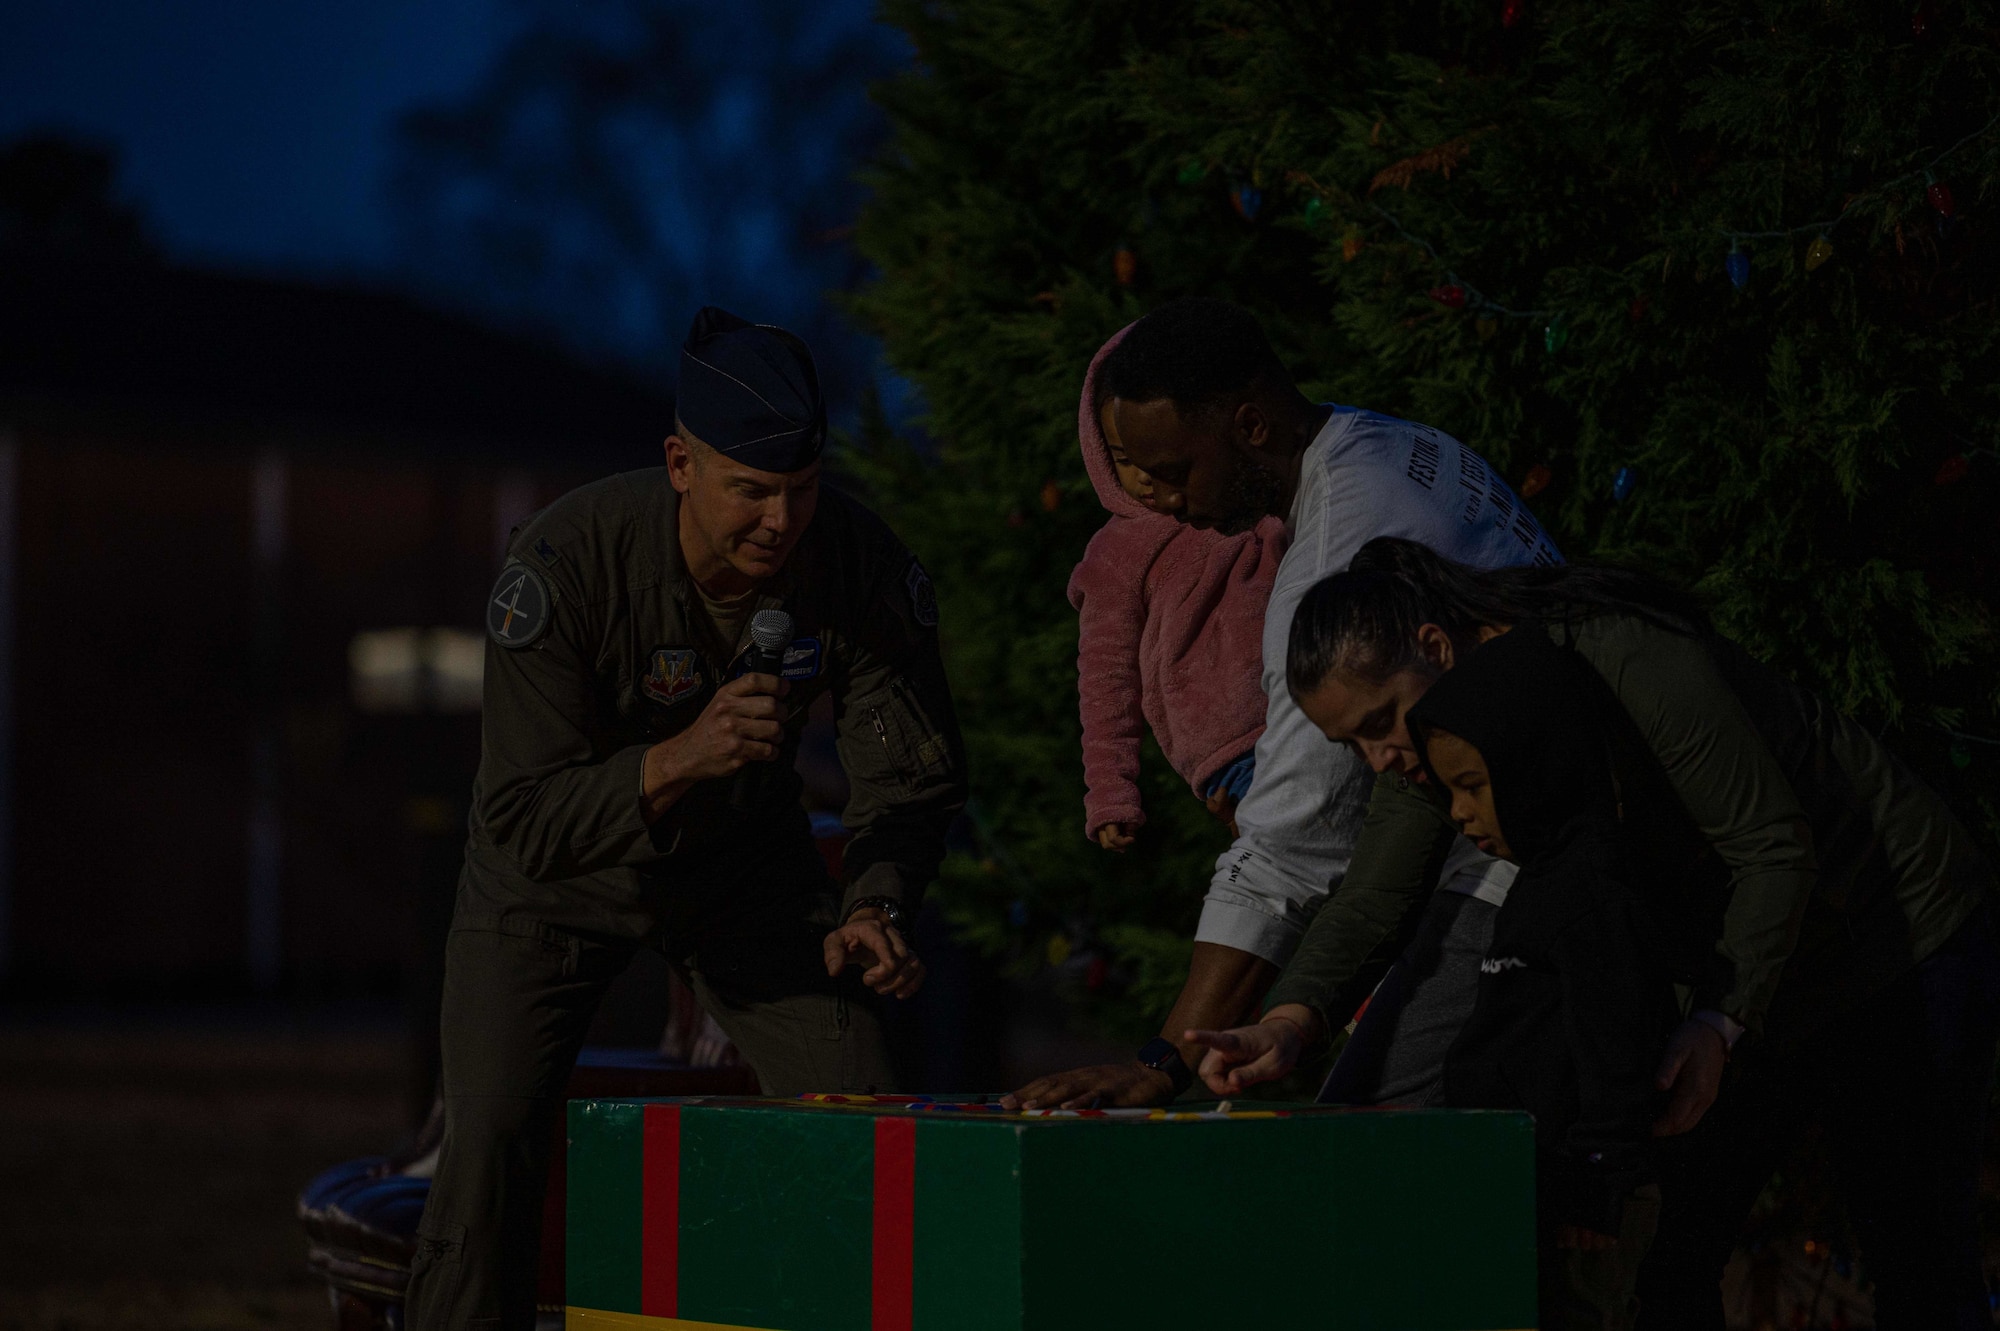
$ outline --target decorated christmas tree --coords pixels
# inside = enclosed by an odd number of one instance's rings
[[[1085,478],[1074,437],[1082,369],[1102,340],[1153,305],[1183,294],[1223,295],[1255,309],[1308,392],[1422,420],[1470,443],[1501,469],[1575,557],[1616,558],[1696,587],[1726,633],[1879,731],[1989,833],[2000,823],[2000,392],[2000,265],[1991,210],[2000,200],[2000,8],[1983,3],[1889,7],[1852,0],[1777,0],[1754,6],[1644,0],[1464,0],[1372,7],[1203,2],[1147,5],[1040,0],[891,1],[886,14],[914,38],[918,67],[877,92],[896,127],[858,237],[880,275],[856,305],[920,395],[920,417],[900,435],[872,421],[848,461],[936,575],[957,695],[976,766],[977,846],[950,863],[941,894],[967,935],[1028,965],[1063,964],[1142,1025],[1165,1008],[1212,861],[1228,838],[1161,762],[1149,767],[1147,839],[1121,859],[1083,840],[1069,571],[1103,516]]]

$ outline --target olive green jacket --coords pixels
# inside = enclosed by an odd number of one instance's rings
[[[1634,616],[1603,614],[1542,627],[1595,666],[1619,704],[1605,715],[1626,823],[1648,893],[1696,1009],[1717,1009],[1750,1029],[1797,1036],[1863,1001],[1944,943],[1993,891],[1994,871],[1941,798],[1861,727],[1720,639],[1677,633]],[[1304,1003],[1319,1010],[1332,1030],[1345,1023],[1432,887],[1454,830],[1435,791],[1391,773],[1378,777],[1353,863],[1312,923],[1295,957],[1267,997],[1267,1004]]]
[[[525,645],[504,646],[491,617],[485,662],[482,758],[473,794],[460,915],[519,916],[635,940],[652,937],[679,896],[755,911],[819,875],[794,763],[808,711],[821,696],[830,698],[840,760],[849,780],[846,900],[882,895],[914,907],[939,866],[947,827],[967,798],[963,748],[938,651],[935,600],[927,575],[884,523],[851,498],[823,485],[816,513],[780,576],[760,590],[755,609],[784,608],[795,621],[783,671],[790,683],[784,744],[777,760],[746,766],[755,794],[749,809],[734,807],[735,777],[701,782],[650,826],[641,815],[642,764],[647,749],[692,724],[736,663],[705,655],[688,616],[703,613],[682,562],[677,534],[679,497],[662,468],[613,476],[571,492],[515,531],[495,596],[518,599],[523,568],[549,599],[547,621]]]

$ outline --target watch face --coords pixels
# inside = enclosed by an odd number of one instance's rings
[[[885,898],[878,899],[863,899],[856,902],[849,912],[849,917],[863,909],[873,909],[881,911],[887,918],[888,924],[900,932],[904,931],[905,923],[904,913],[898,904]]]

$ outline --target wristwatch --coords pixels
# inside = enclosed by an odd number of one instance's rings
[[[884,896],[872,896],[858,899],[849,906],[842,916],[842,925],[848,923],[859,910],[870,908],[881,910],[887,917],[888,924],[900,934],[907,934],[906,916],[899,902]]]
[[[1163,1036],[1149,1042],[1138,1051],[1137,1058],[1142,1065],[1165,1073],[1169,1076],[1176,1097],[1186,1091],[1194,1079],[1194,1075],[1183,1059],[1176,1045]]]

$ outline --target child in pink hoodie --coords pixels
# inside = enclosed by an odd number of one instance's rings
[[[1253,748],[1264,727],[1266,699],[1261,686],[1261,644],[1265,609],[1286,541],[1282,521],[1266,517],[1253,531],[1231,536],[1193,528],[1147,508],[1151,479],[1112,450],[1102,427],[1096,400],[1100,365],[1126,334],[1123,330],[1102,346],[1089,367],[1079,409],[1079,442],[1096,494],[1112,516],[1091,540],[1068,585],[1068,595],[1080,618],[1078,677],[1086,784],[1086,835],[1113,851],[1128,848],[1145,819],[1138,784],[1142,724],[1149,725],[1170,764],[1225,822],[1251,784]]]

